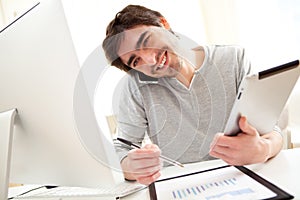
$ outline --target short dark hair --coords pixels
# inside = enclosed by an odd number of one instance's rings
[[[132,69],[122,62],[122,61],[117,53],[121,42],[124,36],[124,31],[131,29],[139,25],[147,25],[151,26],[164,27],[162,21],[165,20],[164,16],[160,12],[138,5],[127,5],[124,9],[117,13],[115,17],[109,24],[106,29],[106,36],[102,44],[102,47],[105,53],[105,55],[110,64],[126,72]],[[170,28],[169,31],[173,32]]]

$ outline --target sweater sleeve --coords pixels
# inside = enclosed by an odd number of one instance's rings
[[[145,112],[143,106],[143,99],[140,93],[139,89],[140,85],[136,82],[134,74],[127,74],[120,88],[120,96],[118,108],[117,119],[117,129],[118,127],[117,136],[135,143],[141,145],[145,135],[147,128],[147,121]],[[115,145],[116,150],[119,157],[120,161],[125,158],[129,149],[125,145],[115,141],[114,145]]]

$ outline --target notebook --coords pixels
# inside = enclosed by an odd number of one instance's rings
[[[255,127],[260,134],[264,134],[272,131],[278,120],[281,113],[284,108],[291,93],[298,79],[300,71],[299,70],[299,59],[291,62],[259,72],[255,74],[248,75],[242,80],[232,109],[225,128],[224,131],[225,135],[236,135],[240,130],[238,124],[240,116],[246,116],[249,124]]]

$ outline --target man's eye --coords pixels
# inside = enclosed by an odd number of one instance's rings
[[[140,59],[141,58],[136,58],[133,63],[133,67],[136,67],[137,66]]]

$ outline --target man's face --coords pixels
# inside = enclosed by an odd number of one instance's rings
[[[125,31],[124,38],[121,43],[119,49],[118,54],[123,62],[130,67],[147,75],[153,77],[157,78],[162,77],[175,77],[178,73],[181,67],[181,59],[178,55],[178,38],[167,30],[166,29],[154,26],[138,26],[138,27]]]

